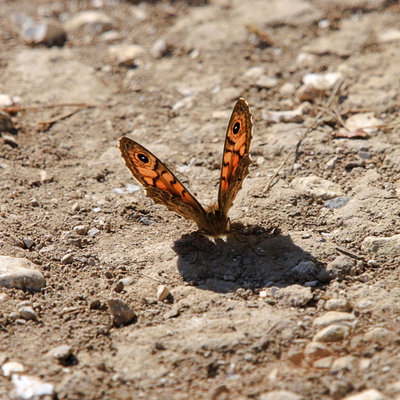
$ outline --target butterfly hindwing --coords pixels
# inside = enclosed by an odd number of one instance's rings
[[[147,195],[156,203],[164,204],[168,209],[177,213],[187,219],[192,219],[197,223],[203,220],[205,212],[203,208],[200,204],[188,191],[173,174],[158,158],[145,148],[136,142],[126,137],[122,137],[119,141],[119,148],[127,166],[135,178],[145,187]]]
[[[251,139],[252,139],[252,116],[247,102],[240,97],[233,110],[227,129],[224,148],[222,161],[220,183],[218,199],[218,206],[226,215],[242,185],[242,182],[248,173],[248,168],[251,163],[249,155]]]

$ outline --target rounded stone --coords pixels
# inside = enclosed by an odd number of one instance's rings
[[[137,318],[134,312],[126,303],[121,300],[117,299],[111,299],[107,302],[110,309],[111,314],[113,318],[113,322],[114,326],[118,327],[123,325],[127,325],[133,322]]]
[[[348,336],[350,330],[349,327],[341,325],[329,325],[321,330],[314,336],[313,340],[319,342],[336,342],[341,340]]]

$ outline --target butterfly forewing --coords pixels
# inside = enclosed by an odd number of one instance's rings
[[[204,221],[205,211],[198,201],[187,190],[174,175],[158,158],[145,148],[136,142],[126,137],[122,137],[119,141],[119,148],[128,168],[136,179],[145,187],[147,194],[155,203],[159,203],[165,205],[169,209],[179,214],[185,218],[194,220],[197,223]]]
[[[240,98],[237,102],[233,110],[227,129],[224,148],[222,161],[220,183],[218,199],[218,206],[226,215],[242,185],[242,182],[248,173],[248,168],[251,163],[249,155],[252,132],[252,116],[248,104],[244,99]]]

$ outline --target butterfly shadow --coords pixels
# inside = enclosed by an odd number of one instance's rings
[[[252,290],[258,288],[274,285],[283,287],[295,283],[303,283],[316,280],[321,268],[315,267],[318,263],[312,255],[295,244],[289,235],[269,231],[257,226],[244,227],[240,226],[239,233],[230,234],[224,239],[209,239],[196,232],[183,236],[174,243],[173,249],[178,255],[178,269],[184,280],[189,283],[202,289],[223,293],[235,291],[240,288]]]

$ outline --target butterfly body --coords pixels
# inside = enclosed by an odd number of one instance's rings
[[[199,228],[200,232],[208,236],[217,237],[228,233],[230,226],[230,221],[227,214],[220,209],[218,204],[205,208],[204,220],[197,224]]]
[[[226,135],[222,162],[218,201],[214,205],[204,208],[190,192],[184,187],[167,166],[148,150],[136,142],[126,137],[122,137],[119,142],[119,148],[128,168],[136,179],[145,187],[148,197],[152,198],[154,202],[165,205],[168,209],[177,213],[187,219],[193,220],[197,225],[201,233],[210,236],[217,237],[229,233],[230,223],[228,216],[228,212],[236,196],[242,185],[242,181],[248,173],[248,168],[251,162],[249,152],[252,135],[252,119],[248,104],[244,99],[240,98],[234,108],[229,123]]]

